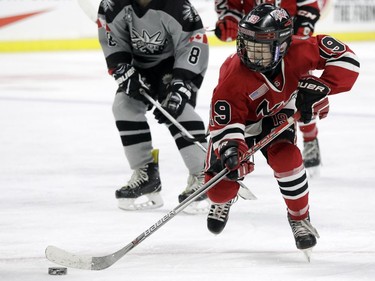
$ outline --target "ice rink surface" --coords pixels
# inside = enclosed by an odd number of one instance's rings
[[[98,272],[68,269],[68,276],[51,276],[47,274],[48,268],[55,265],[44,258],[44,250],[49,245],[54,245],[75,253],[91,255],[107,255],[125,246],[177,205],[177,196],[186,186],[187,172],[166,127],[157,124],[150,111],[149,117],[155,147],[160,149],[160,167],[165,205],[156,211],[126,212],[117,208],[114,192],[129,179],[131,172],[125,158],[111,110],[116,84],[107,73],[104,59],[100,51],[9,54],[0,54],[0,278],[5,281],[88,280],[119,281],[160,280],[267,281],[318,281],[374,280],[375,272],[375,151],[374,147],[375,125],[375,94],[374,89],[375,63],[374,42],[349,44],[361,59],[361,73],[352,91],[332,97],[330,115],[318,124],[323,164],[320,177],[310,180],[311,219],[321,236],[314,250],[311,263],[307,263],[301,252],[297,251],[286,217],[285,206],[271,171],[260,153],[255,156],[256,170],[244,180],[259,199],[255,201],[240,200],[232,207],[229,221],[223,233],[215,237],[206,228],[206,215],[193,215],[180,214],[108,269]],[[199,95],[197,110],[206,122],[211,93],[216,83],[220,64],[235,47],[211,48],[209,69]]]

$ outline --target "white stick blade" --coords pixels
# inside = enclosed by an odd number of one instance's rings
[[[245,200],[257,200],[257,198],[249,189],[242,186],[241,186],[238,192],[238,195]]]
[[[80,269],[91,270],[92,268],[92,257],[88,256],[78,256],[63,250],[54,246],[48,246],[45,251],[46,258],[50,261],[67,267]]]

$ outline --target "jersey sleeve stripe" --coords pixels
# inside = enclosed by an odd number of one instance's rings
[[[343,56],[339,58],[329,59],[326,64],[328,66],[336,66],[344,68],[355,72],[359,72],[359,70],[360,64],[358,59],[357,56],[352,53],[346,52]]]
[[[211,137],[213,145],[215,151],[218,147],[221,141],[225,139],[243,139],[244,141],[244,132],[245,126],[242,124],[238,123],[234,123],[227,126],[222,129],[218,130],[212,130],[210,134],[211,134]]]

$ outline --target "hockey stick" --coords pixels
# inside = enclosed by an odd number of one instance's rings
[[[176,126],[185,137],[185,139],[192,142],[198,146],[205,153],[207,153],[207,149],[188,132],[174,117],[170,115],[168,111],[167,111],[156,101],[148,94],[144,91],[141,91],[142,95],[160,111],[172,124]],[[240,191],[239,189],[239,194],[243,199],[248,200],[256,200],[257,198],[250,190],[245,184],[240,181],[238,181],[238,182],[241,187]]]
[[[187,140],[195,143],[199,147],[206,153],[206,148],[199,142],[200,140],[191,135],[183,126],[179,123],[166,111],[153,99],[150,96],[144,92],[144,96],[156,107],[179,129],[182,133],[183,138]],[[79,5],[82,10],[88,17],[92,21],[96,23],[97,19],[97,9],[93,3],[93,0],[77,0]],[[241,188],[238,194],[245,200],[256,200],[257,198],[243,183],[239,181]],[[99,3],[97,3],[97,7],[99,6]],[[215,29],[209,30],[206,31],[211,31]],[[94,1],[98,2],[97,0]]]
[[[97,19],[97,13],[100,1],[101,0],[77,0],[78,4],[82,10],[90,20],[96,23]],[[95,5],[94,3],[95,1]]]
[[[207,149],[193,136],[167,111],[156,101],[147,93],[145,91],[141,91],[142,95],[160,111],[174,126],[176,126],[185,137],[184,138],[189,141],[192,142],[198,146],[202,151],[206,153]]]
[[[206,192],[226,176],[230,172],[226,169],[224,169],[216,175],[182,202],[176,207],[165,215],[149,228],[124,247],[114,253],[104,256],[99,256],[77,255],[53,246],[48,246],[45,251],[46,258],[52,262],[65,266],[73,268],[91,270],[102,270],[111,266],[124,256],[135,247],[164,225],[184,209],[199,196]],[[300,116],[299,112],[297,112],[276,128],[248,150],[245,156],[244,161],[249,159],[256,152],[264,147],[293,124]]]
[[[229,171],[225,169],[223,170],[182,202],[176,207],[165,215],[149,228],[124,247],[118,251],[109,255],[100,257],[75,255],[53,246],[48,246],[45,251],[47,259],[58,264],[73,268],[91,270],[102,270],[111,266],[130,251],[170,220],[184,209],[198,197],[200,196],[212,187],[224,177]]]

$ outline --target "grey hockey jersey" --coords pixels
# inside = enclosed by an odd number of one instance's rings
[[[167,58],[174,57],[173,78],[177,79],[195,81],[195,86],[199,88],[207,68],[209,52],[207,39],[201,18],[195,9],[188,0],[153,0],[144,8],[138,5],[136,0],[102,0],[98,14],[98,37],[110,72],[122,63],[129,63],[138,68],[146,69],[157,65]]]

